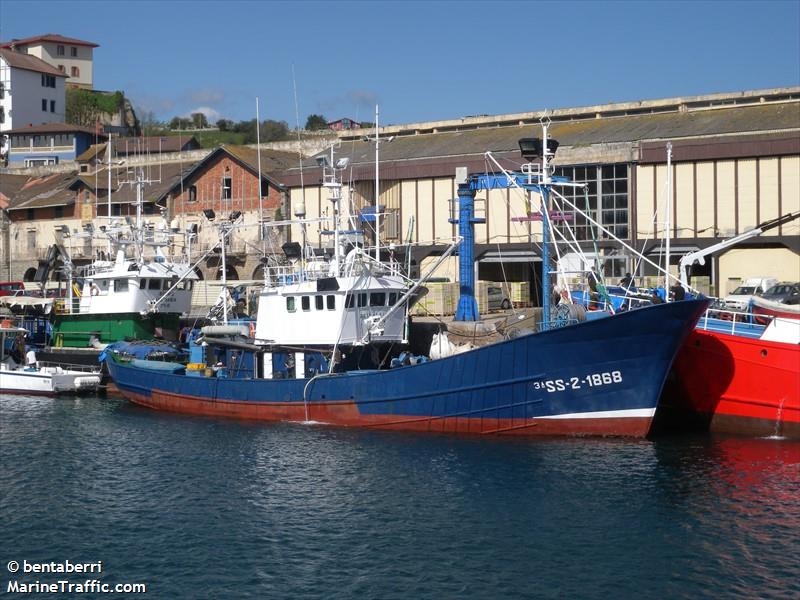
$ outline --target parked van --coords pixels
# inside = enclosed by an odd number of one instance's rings
[[[748,278],[737,287],[732,294],[726,296],[723,300],[725,307],[730,310],[746,310],[752,297],[763,294],[769,288],[778,283],[778,280],[774,278]]]

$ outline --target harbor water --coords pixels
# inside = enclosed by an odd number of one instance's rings
[[[377,599],[514,598],[800,598],[800,444],[780,439],[748,439],[699,435],[640,440],[578,439],[508,439],[344,429],[312,424],[259,423],[189,417],[153,412],[116,399],[1,396],[0,407],[0,596],[12,583],[100,580],[109,583],[146,583],[144,598],[373,598]],[[9,572],[9,562],[26,563],[102,562],[102,571],[91,575]],[[91,591],[66,597],[97,597]]]

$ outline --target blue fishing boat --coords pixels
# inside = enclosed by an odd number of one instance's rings
[[[403,354],[386,361],[392,347],[408,341],[407,311],[425,282],[407,280],[396,263],[381,263],[376,234],[374,255],[366,251],[339,227],[341,190],[336,173],[346,166],[332,157],[325,167],[325,183],[332,205],[333,256],[309,259],[302,248],[291,273],[269,273],[260,297],[257,324],[251,340],[245,334],[224,338],[207,331],[194,348],[195,358],[189,365],[130,360],[112,353],[107,360],[109,372],[121,392],[134,403],[159,410],[190,414],[252,419],[317,422],[335,425],[423,431],[518,435],[556,434],[642,437],[650,432],[665,379],[678,350],[707,306],[707,301],[699,300],[650,306],[598,319],[587,319],[583,311],[556,319],[550,309],[548,295],[544,293],[543,319],[533,332],[436,360]],[[531,144],[542,165],[511,176],[458,174],[460,294],[456,320],[473,321],[479,318],[474,292],[473,242],[475,218],[473,204],[476,190],[515,185],[540,194],[544,239],[548,239],[547,195],[554,181],[548,161],[556,149],[545,128],[543,138]],[[214,346],[225,349],[227,363],[210,358]],[[543,269],[543,285],[549,290],[548,269]],[[547,244],[543,244],[544,264],[548,264]]]

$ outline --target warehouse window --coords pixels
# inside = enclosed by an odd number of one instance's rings
[[[559,190],[562,195],[619,238],[629,238],[629,219],[628,168],[627,164],[614,164],[568,167],[560,167],[555,170],[556,175],[565,176],[575,183],[585,183],[585,188],[566,188]],[[566,229],[572,229],[578,240],[585,240],[609,238],[608,234],[601,231],[569,205],[558,206],[554,203],[549,210],[565,213],[566,220],[554,220],[554,224],[568,236]]]

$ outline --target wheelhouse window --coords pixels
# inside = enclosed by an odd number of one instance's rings
[[[397,293],[393,292],[392,292],[390,293],[389,294],[389,303],[388,301],[389,306],[393,306],[397,301]]]
[[[287,312],[296,312],[295,297],[291,296],[288,296],[287,298],[286,296],[286,306]]]
[[[351,309],[355,307],[354,295],[348,293],[346,297],[345,306],[346,309]]]
[[[119,293],[123,292],[127,292],[129,288],[127,279],[118,279],[114,281],[114,288],[115,292]]]
[[[302,296],[301,299],[301,307],[303,311],[309,311],[310,309],[310,297],[308,296]]]
[[[161,286],[161,280],[159,279],[149,279],[147,289],[150,290],[160,290]]]
[[[368,298],[367,293],[359,293],[358,296],[358,307],[363,307],[367,306],[367,302]]]
[[[335,310],[335,299],[336,299],[335,295],[328,295],[327,297],[326,295],[327,309],[330,310]]]
[[[370,306],[385,306],[386,300],[386,293],[382,292],[371,292],[370,295]]]
[[[323,310],[324,308],[324,297],[320,295],[316,295],[318,296],[315,296],[315,309],[318,310]]]

